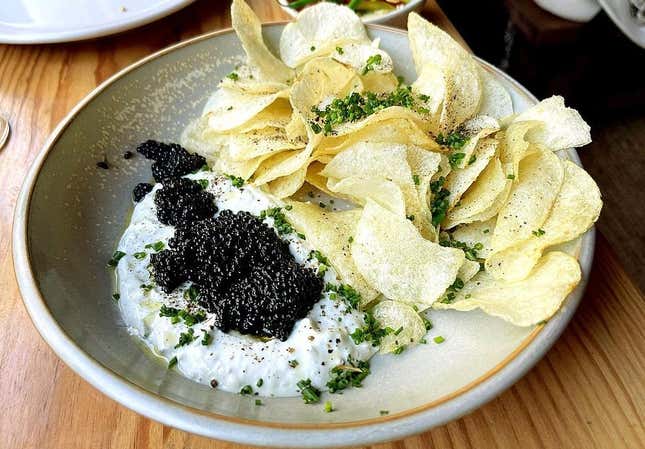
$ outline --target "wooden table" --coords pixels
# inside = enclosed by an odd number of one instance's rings
[[[139,415],[103,396],[64,365],[40,338],[24,310],[13,272],[10,241],[13,208],[26,171],[53,126],[90,90],[119,69],[160,48],[204,32],[229,26],[226,2],[203,0],[168,18],[138,30],[89,42],[38,46],[0,46],[0,112],[8,117],[14,129],[7,147],[0,151],[0,372],[0,392],[3,408],[0,418],[0,448],[42,449],[107,448],[238,448],[242,446],[205,439],[158,424]],[[572,323],[545,358],[522,380],[492,402],[459,420],[407,440],[376,446],[380,448],[584,448],[645,448],[645,300],[627,276],[604,238],[599,235],[594,266],[585,298]],[[264,21],[285,19],[285,15],[269,0],[257,0],[250,2]],[[433,1],[429,1],[424,15],[459,39],[457,32]]]

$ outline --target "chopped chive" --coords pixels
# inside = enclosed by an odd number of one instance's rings
[[[508,179],[513,180],[515,179],[515,175],[513,174],[509,174],[505,177]]]
[[[413,181],[416,186],[420,185],[420,178],[418,174],[414,174],[413,177]]]
[[[162,241],[156,241],[158,242],[148,244],[143,248],[148,249],[152,249],[156,252],[158,252],[164,249],[165,245]]]
[[[440,344],[444,342],[445,340],[446,339],[442,336],[436,336],[438,337],[434,337],[434,339],[433,339],[435,343]]]
[[[119,301],[120,297],[120,294],[118,293],[114,293],[112,296],[112,297],[115,301]]]
[[[147,255],[147,253],[145,252],[137,252],[133,254],[133,257],[138,260],[140,260],[144,259]]]
[[[329,413],[333,411],[333,407],[331,402],[330,401],[326,401],[324,405],[324,411],[327,413]]]
[[[255,399],[255,404],[256,406],[260,406],[263,405],[261,400],[259,399]]]
[[[246,386],[242,387],[239,393],[239,394],[244,395],[249,395],[253,393],[253,390],[251,386],[249,385],[244,385]]]
[[[380,410],[379,412],[381,416],[388,415],[389,413],[389,411],[387,410]]]
[[[112,256],[112,258],[108,261],[107,266],[110,267],[116,267],[121,259],[127,254],[121,251],[115,251]]]
[[[177,365],[178,361],[177,357],[175,356],[169,361],[168,365],[168,369],[170,369]]]
[[[263,384],[264,383],[262,378],[261,378],[256,382],[256,385],[259,389]]]

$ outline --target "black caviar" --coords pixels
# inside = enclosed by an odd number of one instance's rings
[[[137,151],[145,157],[155,161],[152,165],[152,173],[154,178],[157,182],[161,182],[165,179],[170,178],[176,178],[196,171],[206,165],[206,160],[200,155],[190,153],[180,145],[175,143],[167,144],[153,140],[149,140],[137,146]]]
[[[148,183],[140,183],[135,186],[132,193],[134,202],[138,202],[140,201],[153,189],[153,185]]]
[[[169,225],[176,226],[194,221],[203,220],[213,216],[217,210],[217,208],[214,203],[214,196],[209,192],[205,191],[199,183],[193,180],[186,178],[167,178],[162,183],[162,188],[156,191],[154,201],[157,208],[157,217],[161,223]]]
[[[277,236],[275,231],[256,217],[246,212],[235,213],[225,210],[218,217],[197,221],[185,222],[177,227],[174,237],[169,241],[170,249],[151,255],[152,271],[158,285],[168,294],[183,282],[189,281],[196,285],[200,293],[197,300],[205,309],[214,314],[216,326],[224,331],[236,330],[242,333],[287,340],[296,321],[304,317],[319,299],[324,287],[323,280],[312,270],[298,264],[290,253],[288,244]]]

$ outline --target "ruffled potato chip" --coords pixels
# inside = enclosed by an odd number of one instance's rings
[[[369,285],[391,299],[414,304],[433,304],[454,281],[465,258],[463,252],[459,249],[444,247],[422,238],[419,232],[410,221],[393,213],[373,202],[368,200],[356,228],[351,252],[354,263]]]
[[[458,168],[450,172],[446,179],[444,186],[450,193],[448,199],[450,208],[452,208],[488,165],[491,160],[495,157],[498,143],[495,139],[486,138],[479,142],[475,151],[471,157],[475,157],[472,162],[467,162],[464,168]]]
[[[463,264],[460,268],[458,272],[457,277],[464,283],[468,281],[472,278],[481,270],[481,266],[479,262],[466,259]]]
[[[361,19],[348,7],[328,2],[320,2],[301,11],[294,21],[285,26],[280,39],[280,53],[282,61],[291,67],[298,67],[314,57],[330,54],[336,51],[336,47],[340,47],[349,43],[360,43],[369,44],[370,42]]]
[[[527,240],[515,244],[502,251],[492,254],[486,262],[486,269],[494,278],[512,281],[526,278],[539,259],[545,249],[551,246],[571,240],[586,232],[598,218],[602,205],[601,194],[595,182],[584,170],[570,161],[564,161],[564,180],[550,212],[546,220],[539,229],[532,230],[531,235]]]
[[[413,179],[413,183],[415,184],[419,199],[421,205],[427,208],[429,187],[431,181],[433,177],[438,171],[442,159],[441,154],[429,151],[414,145],[407,145],[407,160]]]
[[[424,66],[429,63],[438,66],[444,73],[446,80],[446,92],[451,92],[446,98],[450,99],[449,103],[445,104],[440,127],[442,131],[448,131],[454,129],[466,120],[474,116],[478,112],[482,94],[482,85],[477,64],[470,54],[446,33],[437,27],[431,24],[413,11],[408,17],[408,35],[413,57],[418,74],[422,73]]]
[[[379,94],[389,93],[394,91],[399,86],[399,82],[396,76],[392,72],[382,73],[371,71],[365,74],[361,74],[361,80],[363,84],[364,91]]]
[[[336,126],[333,130],[334,136],[342,136],[357,132],[367,127],[378,124],[384,121],[392,119],[405,119],[412,122],[421,129],[427,131],[429,123],[418,113],[410,109],[399,106],[392,106],[378,111],[365,118],[365,119],[353,122],[346,122]]]
[[[331,57],[335,60],[347,66],[351,67],[361,75],[371,72],[380,74],[392,72],[393,66],[392,60],[388,53],[378,48],[378,41],[375,41],[370,44],[364,43],[349,43],[338,47],[331,53]]]
[[[268,154],[273,155],[285,151],[305,148],[306,143],[300,139],[295,141],[288,139],[283,129],[270,127],[260,129],[257,129],[249,132],[230,135],[228,141],[228,149],[225,155],[233,161],[242,161],[251,159]]]
[[[553,152],[546,150],[541,150],[527,156],[519,164],[519,178],[512,186],[508,200],[499,212],[492,240],[493,251],[497,252],[531,237],[532,233],[539,229],[547,218],[562,185],[564,177],[564,169],[561,161]]]
[[[209,126],[213,131],[220,132],[226,132],[238,127],[246,123],[279,98],[286,98],[289,91],[283,91],[276,93],[260,95],[256,95],[246,94],[230,88],[222,87],[215,91],[208,101],[204,109],[203,114],[209,117]]]
[[[327,178],[319,174],[324,168],[325,165],[323,163],[316,161],[312,161],[307,169],[305,181],[308,183],[331,197],[336,195],[327,188]]]
[[[339,212],[329,212],[314,204],[294,201],[289,201],[290,210],[284,210],[288,220],[297,230],[305,235],[307,242],[324,255],[330,262],[344,282],[352,286],[361,296],[361,308],[375,299],[378,293],[369,286],[357,269],[350,254],[350,237],[354,236],[354,231],[362,213],[360,209],[356,209]]]
[[[208,123],[208,117],[200,117],[189,124],[183,131],[180,139],[181,145],[190,151],[201,155],[206,158],[210,166],[214,165],[219,155],[227,149],[228,141],[228,137],[211,132]]]
[[[266,46],[263,40],[261,22],[250,7],[243,0],[233,0],[231,7],[231,12],[232,26],[241,42],[248,59],[249,65],[256,67],[261,74],[262,80],[273,81],[284,83],[294,77],[294,71],[286,66],[282,61],[272,54]]]
[[[479,115],[463,123],[461,131],[467,140],[463,147],[457,151],[464,154],[461,165],[462,169],[470,160],[480,140],[500,130],[500,125],[498,121],[492,117],[483,115]]]
[[[304,183],[305,181],[307,171],[307,167],[302,167],[295,172],[287,176],[280,177],[272,181],[267,184],[269,191],[275,196],[279,198],[285,198],[290,196],[297,192]]]
[[[478,244],[481,244],[481,249],[477,250],[477,256],[486,260],[492,252],[492,246],[491,242],[495,227],[496,218],[492,218],[485,221],[480,221],[459,225],[451,234],[452,239],[465,243],[471,248]]]
[[[496,79],[486,68],[479,67],[479,72],[482,83],[482,100],[480,105],[478,114],[492,117],[498,120],[501,120],[512,115],[514,111],[511,97],[507,90]]]
[[[486,220],[497,214],[505,201],[510,189],[510,181],[507,179],[499,159],[495,158],[490,161],[488,165],[461,198],[459,204],[449,211],[446,218],[442,224],[442,228],[450,229],[459,224]]]
[[[565,107],[564,100],[561,96],[554,96],[544,100],[520,114],[515,118],[513,123],[528,121],[540,121],[541,125],[529,131],[527,135],[527,140],[533,143],[540,144],[554,151],[586,145],[591,142],[590,127],[575,109]]]
[[[279,98],[272,103],[243,124],[235,128],[225,131],[226,134],[231,134],[244,133],[268,127],[281,128],[286,128],[292,119],[293,111],[287,98]],[[290,137],[293,141],[297,137]],[[306,137],[306,133],[303,135]]]
[[[549,252],[543,256],[525,279],[513,282],[498,280],[486,272],[481,272],[471,279],[457,294],[453,303],[447,304],[438,302],[433,305],[434,308],[467,311],[479,308],[489,315],[497,316],[518,326],[530,326],[549,319],[557,312],[562,303],[579,282],[581,278],[581,270],[576,259],[566,254],[559,252]]]
[[[222,79],[218,87],[223,87],[238,91],[243,94],[256,95],[262,95],[276,93],[289,88],[287,83],[264,80],[258,68],[246,64],[242,64],[235,67],[234,71]]]
[[[418,313],[410,305],[399,302],[388,300],[380,302],[373,307],[372,312],[373,316],[383,328],[389,328],[395,331],[381,339],[380,352],[385,353],[399,352],[408,346],[418,344],[427,332],[424,322]]]
[[[254,177],[254,184],[261,185],[290,174],[307,167],[314,148],[319,140],[315,135],[311,136],[305,148],[301,150],[287,151],[283,151],[270,157],[262,162],[261,166],[257,170]]]
[[[432,123],[431,131],[439,132],[439,125],[444,106],[450,101],[450,96],[452,92],[448,92],[449,83],[443,70],[437,65],[430,63],[426,63],[419,74],[417,79],[411,86],[413,92],[421,98],[423,98],[423,107],[428,110]]]
[[[369,200],[373,201],[392,212],[402,217],[406,217],[406,204],[404,196],[399,186],[395,183],[382,177],[371,177],[351,176],[335,181],[331,179],[327,181],[327,188],[333,195],[347,198],[359,205],[363,205]]]

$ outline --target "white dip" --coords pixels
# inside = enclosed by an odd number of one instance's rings
[[[331,368],[344,363],[351,357],[356,360],[367,360],[377,351],[368,341],[356,346],[349,334],[364,324],[362,313],[348,308],[344,303],[330,299],[327,292],[305,318],[297,322],[287,341],[276,339],[267,341],[233,332],[225,333],[216,328],[212,329],[212,320],[209,313],[206,320],[193,326],[195,340],[184,346],[176,348],[180,334],[189,330],[183,321],[172,325],[171,318],[158,316],[162,304],[180,309],[187,304],[183,294],[188,285],[184,285],[169,295],[156,286],[148,270],[152,249],[144,246],[161,241],[166,245],[174,232],[173,227],[161,224],[156,217],[156,208],[153,202],[155,191],[162,187],[158,184],[134,209],[131,220],[118,245],[118,250],[125,253],[117,267],[120,311],[132,334],[138,336],[153,352],[169,361],[176,357],[176,368],[186,377],[208,385],[214,378],[221,389],[237,393],[247,384],[262,396],[291,396],[300,394],[296,384],[300,380],[309,378],[313,386],[325,391]],[[246,211],[257,216],[262,210],[280,205],[260,190],[251,186],[237,188],[227,179],[206,171],[187,176],[193,179],[205,179],[209,181],[207,190],[214,194],[218,210]],[[318,263],[308,259],[312,248],[294,234],[284,237],[289,242],[290,251],[298,262],[314,267]],[[330,267],[325,274],[325,282],[338,284],[337,275]],[[213,336],[207,345],[202,344],[205,331]],[[273,218],[266,218],[265,222],[272,226]]]

